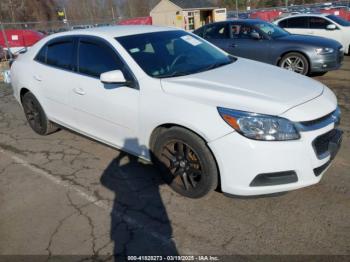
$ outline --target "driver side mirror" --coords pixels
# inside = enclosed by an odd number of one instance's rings
[[[326,29],[329,30],[336,30],[337,29],[336,25],[332,24],[328,24],[330,25],[327,25]]]
[[[113,70],[115,71],[111,71],[104,73],[103,72],[100,76],[100,81],[105,84],[111,84],[126,85],[124,86],[130,85],[130,82],[125,79],[124,75],[121,70]]]
[[[256,40],[260,40],[261,38],[260,34],[256,32],[253,32],[250,34],[251,38],[252,38]]]

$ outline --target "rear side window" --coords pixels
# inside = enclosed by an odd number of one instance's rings
[[[203,37],[204,29],[206,28],[202,27],[198,29],[193,32],[195,34],[201,37]]]
[[[326,27],[330,24],[332,23],[327,20],[323,18],[317,17],[310,17],[309,22],[310,28],[315,29],[326,29]]]
[[[73,41],[63,41],[59,42],[56,42],[48,45],[47,48],[47,55],[46,64],[60,68],[69,70],[73,70],[73,62],[74,46]]]
[[[120,70],[124,71],[122,62],[108,45],[102,43],[98,43],[91,41],[85,40],[81,40],[79,44],[79,72],[87,75],[95,77],[99,77],[103,73],[115,70]]]
[[[227,28],[227,24],[214,24],[206,27],[204,37],[210,39],[222,39],[229,38],[229,36]]]
[[[287,21],[287,28],[307,28],[309,27],[308,22],[308,18],[306,17],[293,17],[295,18],[286,19]]]

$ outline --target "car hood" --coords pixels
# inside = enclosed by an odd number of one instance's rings
[[[341,44],[340,43],[336,41],[331,39],[318,36],[301,35],[295,34],[291,34],[276,39],[276,41],[282,41],[292,43],[309,45],[317,47],[327,47],[340,48]]]
[[[186,99],[190,99],[199,103],[204,103],[216,106],[251,112],[274,115],[278,115],[282,114],[291,108],[304,103],[321,95],[324,88],[322,84],[310,78],[273,66],[241,58],[239,58],[235,63],[208,71],[181,77],[167,78],[161,80],[162,87],[165,93]]]

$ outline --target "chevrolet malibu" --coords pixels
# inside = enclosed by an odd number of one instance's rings
[[[118,26],[114,27],[81,30],[53,35],[40,41],[26,53],[19,56],[12,66],[11,71],[14,95],[23,108],[30,127],[40,135],[47,135],[64,127],[157,164],[166,182],[177,192],[186,197],[199,198],[218,188],[228,195],[261,195],[297,189],[318,183],[337,152],[341,142],[342,133],[337,127],[340,117],[336,96],[325,86],[309,78],[269,65],[231,56],[199,37],[181,30],[163,27],[143,26]]]

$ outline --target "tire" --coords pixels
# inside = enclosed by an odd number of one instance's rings
[[[43,136],[48,135],[52,133],[57,131],[59,129],[55,124],[48,120],[48,119],[44,111],[39,102],[36,98],[31,92],[27,92],[23,97],[22,100],[22,104],[26,118],[30,126],[33,130],[36,133]]]
[[[172,127],[159,133],[156,139],[152,150],[154,163],[158,166],[165,181],[173,190],[183,196],[191,198],[201,198],[217,188],[218,180],[218,171],[215,159],[204,141],[195,134],[188,130],[178,127]]]
[[[278,65],[282,68],[304,75],[307,75],[309,71],[309,63],[306,57],[303,55],[299,53],[295,52],[291,52],[284,55],[281,59]]]
[[[315,73],[310,73],[310,76],[314,77],[321,76],[325,75],[327,72],[313,72]]]

